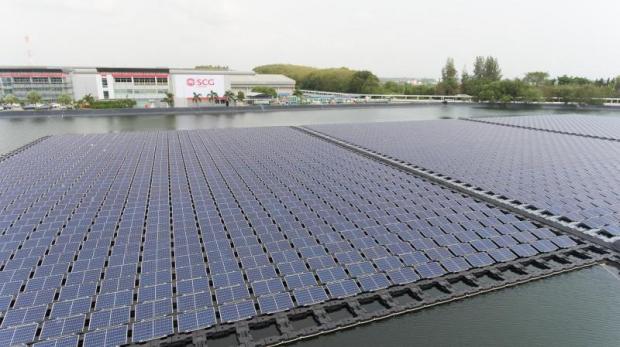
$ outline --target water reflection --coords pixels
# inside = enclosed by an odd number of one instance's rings
[[[363,109],[328,109],[293,111],[263,112],[243,112],[232,114],[210,114],[206,115],[184,114],[161,116],[148,115],[136,116],[90,117],[13,118],[7,119],[0,118],[0,153],[6,152],[42,136],[69,133],[97,133],[127,131],[218,128],[301,125],[312,124],[416,120],[447,119],[473,117],[550,114],[584,112],[577,110],[550,110],[532,109],[514,110],[508,109],[486,108],[475,105],[417,105],[398,107],[374,107]],[[620,110],[587,111],[587,112],[604,115],[620,115]]]

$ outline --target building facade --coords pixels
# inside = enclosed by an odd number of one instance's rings
[[[52,68],[40,67],[36,68],[18,67],[0,68],[0,99],[7,95],[12,95],[27,103],[27,94],[33,91],[40,95],[42,102],[49,103],[56,102],[60,95],[64,94],[73,95],[72,81],[69,70],[61,68]]]
[[[247,94],[255,87],[273,87],[280,96],[291,95],[295,88],[295,81],[283,75],[261,75],[253,72],[233,71],[209,71],[190,69],[146,68],[84,67],[50,68],[41,67],[39,68],[0,68],[0,97],[11,94],[24,101],[28,92],[35,91],[41,95],[44,102],[55,102],[60,94],[68,94],[77,100],[89,94],[98,100],[132,99],[136,101],[136,107],[153,107],[166,106],[162,101],[168,92],[174,95],[175,106],[180,107],[198,106],[222,100],[228,90],[236,94],[241,91]]]

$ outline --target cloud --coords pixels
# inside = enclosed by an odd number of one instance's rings
[[[615,17],[620,11],[620,2],[613,0],[592,0],[587,6],[576,0],[563,1],[560,7],[555,1],[520,0],[492,1],[437,0],[433,1],[364,0],[350,1],[317,0],[310,2],[275,0],[104,0],[2,0],[0,4],[3,19],[0,23],[0,42],[4,43],[0,64],[22,65],[27,63],[24,35],[31,35],[35,64],[51,65],[192,66],[198,64],[224,64],[239,69],[249,69],[260,64],[277,62],[306,64],[320,66],[346,66],[369,69],[383,76],[437,76],[447,56],[454,57],[458,68],[471,63],[475,55],[493,55],[498,57],[506,76],[513,77],[531,70],[546,70],[553,74],[577,74],[593,77],[618,75],[616,57],[620,56],[620,46],[612,44],[620,40]]]

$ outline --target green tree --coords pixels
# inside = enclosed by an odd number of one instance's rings
[[[558,76],[557,81],[558,85],[582,85],[593,84],[591,83],[593,82],[586,78],[580,77],[576,77],[564,75],[559,77]]]
[[[301,83],[310,73],[320,70],[313,67],[300,65],[284,64],[272,64],[270,65],[266,65],[255,67],[253,71],[260,74],[282,74],[296,81],[297,84]]]
[[[238,91],[237,96],[236,95],[237,100],[243,102],[245,98],[245,93],[242,91]]]
[[[236,102],[236,95],[233,91],[229,90],[227,90],[224,95],[224,96],[228,102]]]
[[[392,94],[404,94],[404,90],[405,88],[404,84],[400,83],[397,83],[393,81],[388,81],[383,84],[382,89],[383,89],[383,93]]]
[[[67,94],[62,94],[57,97],[57,99],[58,103],[62,105],[71,105],[73,102],[73,100],[71,96]]]
[[[77,103],[77,107],[82,108],[90,108],[96,101],[94,97],[90,94],[86,94],[80,99],[75,103]]]
[[[257,87],[252,88],[252,92],[264,94],[271,96],[272,98],[276,98],[277,96],[277,91],[274,89],[276,88],[260,86],[255,86]]]
[[[437,94],[446,95],[453,95],[457,93],[459,88],[457,75],[457,71],[454,64],[454,60],[452,58],[448,58],[446,63],[441,72],[442,76],[440,81],[437,86]]]
[[[354,72],[349,83],[347,91],[351,93],[366,94],[371,94],[379,92],[380,83],[379,78],[369,71],[363,70],[365,71],[358,71]]]
[[[474,65],[473,76],[474,79],[479,79],[481,80],[485,78],[485,58],[481,56],[477,56],[474,61]]]
[[[200,103],[202,95],[200,94],[202,93],[193,92],[192,101],[196,105]]]
[[[38,92],[34,91],[27,92],[26,99],[29,104],[37,104],[41,102],[42,101],[42,97],[41,96]]]
[[[6,94],[2,100],[3,103],[8,104],[17,104],[19,103],[19,99],[15,96],[12,94]]]
[[[210,91],[208,95],[207,94],[208,100],[212,103],[214,103],[219,96],[214,90]]]
[[[539,86],[537,87],[547,84],[549,81],[549,74],[546,72],[538,71],[534,71],[536,72],[530,72],[526,73],[524,78],[523,81],[527,84],[534,86]]]
[[[166,103],[170,107],[174,107],[174,94],[166,91],[165,96],[162,101]]]
[[[299,84],[301,89],[312,90],[336,92],[347,92],[349,89],[351,80],[355,71],[345,68],[332,68],[330,69],[323,69],[314,71],[307,75]]]
[[[292,94],[299,99],[300,103],[302,102],[304,95],[302,91],[298,89],[295,89]]]
[[[484,79],[490,81],[499,81],[501,78],[501,70],[497,59],[491,56],[490,56],[485,59],[484,66],[483,80]]]

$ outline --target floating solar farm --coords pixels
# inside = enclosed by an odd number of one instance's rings
[[[403,122],[345,125],[319,125],[310,128],[334,137],[424,168],[524,203],[528,203],[555,216],[561,216],[571,221],[580,223],[598,236],[610,242],[620,239],[620,148],[620,142],[484,123],[458,120],[450,120],[441,122]],[[569,117],[565,129],[573,128],[575,120]],[[559,119],[553,118],[546,123],[558,124]],[[620,121],[604,119],[616,123]]]
[[[65,346],[115,346],[135,344],[203,343],[233,334],[233,344],[260,345],[292,340],[389,314],[411,310],[478,291],[594,264],[612,256],[614,252],[458,191],[294,128],[256,128],[250,129],[54,136],[0,159],[0,345]],[[391,154],[409,161],[439,160],[435,154],[420,155],[432,148],[442,152],[447,143],[428,144],[422,148],[414,148],[420,137],[400,136],[419,125],[427,130],[445,127],[462,135],[492,125],[442,121],[435,124],[361,125],[320,129],[367,146],[396,146],[402,138],[403,151]],[[603,225],[617,225],[618,204],[603,210]],[[615,204],[613,188],[604,197],[589,195],[578,204],[597,204],[599,198]],[[599,184],[616,184],[618,177],[595,176]],[[565,208],[569,197],[547,196]],[[519,163],[496,160],[496,164],[512,168]],[[478,147],[471,141],[471,153],[460,154],[466,161]],[[433,287],[441,291],[440,297],[424,294]],[[444,167],[452,170],[463,163],[446,162]],[[368,303],[379,302],[380,309],[368,311]],[[525,131],[497,126],[502,133]],[[508,185],[519,177],[507,175],[503,184]],[[510,145],[525,134],[508,137]],[[609,151],[606,143],[589,145]],[[618,169],[617,162],[602,173]],[[378,139],[397,129],[394,136]],[[556,183],[542,180],[540,185]]]
[[[498,117],[478,118],[474,121],[517,127],[527,129],[532,129],[567,134],[604,139],[620,140],[620,122],[614,117],[598,116],[600,117],[569,115],[542,116]]]

